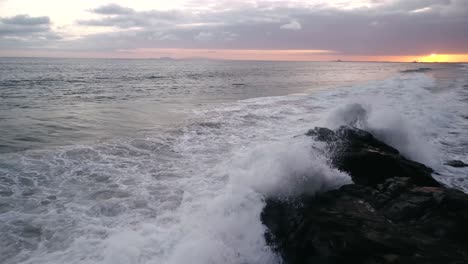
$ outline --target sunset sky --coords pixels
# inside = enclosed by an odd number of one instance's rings
[[[260,60],[328,60],[411,61],[416,60],[429,62],[468,61],[468,0],[312,0],[308,1],[294,0],[233,1],[219,0],[182,0],[160,1],[138,0],[84,0],[74,1],[52,0],[0,0],[0,56],[55,57],[145,58],[171,57],[179,58],[243,59]]]

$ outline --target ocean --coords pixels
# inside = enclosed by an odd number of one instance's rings
[[[129,60],[0,58],[0,263],[10,264],[17,263],[201,263],[281,263],[281,259],[266,243],[260,216],[267,197],[287,197],[333,189],[352,181],[348,175],[332,167],[322,144],[303,134],[317,126],[336,128],[343,125],[352,125],[369,131],[407,157],[432,167],[435,171],[434,177],[444,184],[468,192],[468,169],[446,166],[448,160],[468,161],[468,64],[463,64],[221,61],[197,60]]]

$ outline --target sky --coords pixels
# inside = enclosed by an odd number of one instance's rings
[[[320,61],[335,60],[392,61],[468,61],[468,0],[242,0],[237,1],[217,0],[83,0],[75,1],[53,0],[0,0],[0,56],[30,57],[155,58],[161,57],[254,60],[316,60]]]

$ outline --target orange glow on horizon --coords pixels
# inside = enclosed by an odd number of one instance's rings
[[[365,55],[348,55],[329,50],[248,50],[226,49],[190,49],[147,48],[143,49],[121,50],[106,52],[74,52],[42,50],[0,50],[0,56],[11,57],[44,57],[67,58],[111,58],[134,59],[147,59],[165,57],[170,57],[176,59],[202,58],[220,60],[256,60],[279,61],[337,61],[335,60],[348,61],[405,62],[410,62],[415,61],[427,63],[442,62],[468,62],[468,54],[435,54],[407,56],[389,55],[385,56]]]
[[[432,54],[430,55],[424,56],[419,58],[420,63],[421,62],[427,62],[431,63],[438,62],[467,62],[468,60],[468,54]]]

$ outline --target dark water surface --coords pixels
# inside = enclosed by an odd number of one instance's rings
[[[257,97],[274,96],[307,91],[314,88],[335,87],[384,77],[403,69],[414,68],[410,65],[382,63],[334,63],[199,61],[134,60],[50,59],[12,59],[2,58],[0,64],[0,152],[7,152],[53,145],[63,145],[117,136],[124,136],[141,130],[173,126],[186,119],[186,110],[205,104],[233,101]]]

